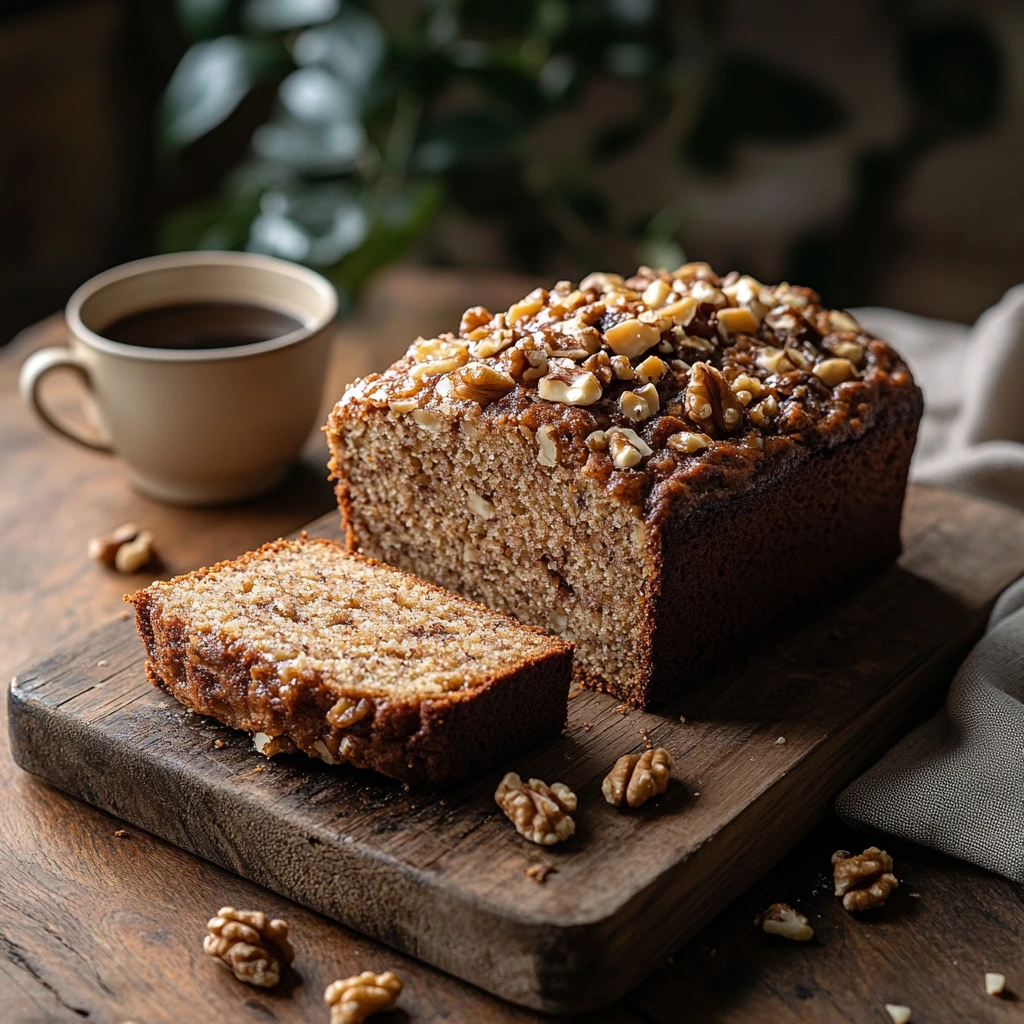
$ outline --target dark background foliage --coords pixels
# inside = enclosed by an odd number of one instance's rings
[[[917,197],[944,164],[953,189],[959,155],[994,142],[1024,171],[1019,139],[1021,24],[1007,5],[912,2],[810,4],[647,0],[160,0],[141,5],[115,0],[0,4],[0,94],[10,137],[0,162],[0,224],[9,242],[0,324],[5,335],[58,305],[78,280],[105,265],[150,251],[202,247],[247,248],[305,262],[327,274],[351,302],[376,272],[399,259],[438,265],[504,268],[549,277],[698,258],[812,284],[838,305],[885,302],[967,318],[1024,275],[1021,258],[1001,259],[1007,232],[963,216],[951,231],[945,201]],[[993,236],[990,281],[968,277],[959,302],[927,304],[926,271],[948,280],[983,250],[987,231]],[[979,163],[974,203],[1021,217],[1020,189],[985,180],[999,170]],[[945,231],[952,248],[938,264],[931,235]]]

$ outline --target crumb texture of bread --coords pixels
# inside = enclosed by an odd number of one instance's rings
[[[348,545],[525,621],[557,632],[576,644],[574,672],[581,682],[643,707],[689,685],[729,658],[728,640],[825,593],[839,581],[892,559],[899,551],[898,523],[923,400],[905,363],[889,345],[865,331],[847,311],[827,309],[812,290],[785,284],[771,287],[736,273],[719,277],[707,264],[689,263],[673,272],[642,267],[631,279],[604,273],[535,290],[504,312],[467,309],[457,332],[417,341],[391,369],[354,382],[337,403],[326,428]]]
[[[346,761],[412,782],[443,786],[563,727],[572,656],[571,644],[383,564],[351,553],[332,541],[304,537],[295,541],[277,541],[240,558],[151,586],[132,596],[139,631],[146,646],[148,677],[190,708],[232,726],[277,739],[276,749],[297,748],[331,763]]]

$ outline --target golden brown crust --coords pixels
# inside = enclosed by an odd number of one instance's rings
[[[921,413],[921,396],[905,363],[890,346],[862,329],[847,312],[825,308],[814,291],[785,284],[772,288],[735,273],[720,278],[705,264],[688,264],[672,273],[644,267],[628,281],[610,274],[592,274],[576,289],[562,281],[550,292],[539,288],[501,314],[476,307],[466,312],[459,333],[418,341],[388,371],[353,382],[331,415],[328,433],[348,430],[371,414],[411,417],[429,430],[444,422],[463,423],[473,430],[524,431],[535,441],[542,465],[548,448],[556,461],[605,486],[617,497],[641,507],[648,520],[672,517],[678,508],[716,493],[738,493],[793,449],[832,447],[863,436],[893,406]],[[473,385],[484,372],[506,378],[507,386]],[[622,328],[631,324],[650,333],[637,342]],[[697,449],[679,442],[692,436],[708,441]],[[343,510],[348,497],[339,489]]]
[[[147,650],[147,677],[188,707],[239,729],[288,739],[296,748],[329,761],[344,761],[417,784],[442,787],[503,758],[564,726],[573,646],[534,627],[522,625],[383,564],[345,551],[333,541],[303,537],[301,541],[276,541],[250,553],[147,588],[127,598],[135,605],[137,627]],[[209,628],[196,602],[181,601],[181,590],[229,573],[235,578],[253,564],[296,550],[298,544],[314,563],[340,558],[371,568],[377,576],[393,574],[448,602],[457,601],[467,619],[480,618],[485,635],[489,623],[498,622],[506,634],[510,627],[533,652],[508,661],[508,668],[465,688],[422,694],[368,692],[363,698],[348,688],[352,703],[359,699],[360,716],[350,724],[332,725],[330,715],[340,692],[330,664],[305,664],[300,674],[282,677],[280,666],[246,638]]]

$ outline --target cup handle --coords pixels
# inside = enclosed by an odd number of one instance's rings
[[[19,388],[23,401],[30,406],[43,422],[56,432],[77,443],[94,450],[112,453],[113,448],[109,438],[101,428],[97,437],[90,437],[80,432],[74,427],[61,421],[46,408],[41,398],[40,385],[44,377],[55,368],[69,368],[77,371],[88,391],[93,390],[87,365],[71,349],[60,347],[47,347],[32,353],[22,365],[19,378]]]

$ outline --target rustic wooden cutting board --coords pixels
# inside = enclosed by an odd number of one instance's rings
[[[739,643],[746,661],[655,713],[627,712],[607,696],[583,692],[570,701],[570,724],[563,737],[517,758],[504,768],[569,785],[579,796],[576,837],[552,850],[521,840],[493,804],[493,792],[503,768],[445,795],[409,792],[397,783],[346,767],[330,768],[298,755],[267,762],[253,751],[249,737],[187,712],[144,681],[142,647],[129,620],[116,621],[57,652],[12,682],[10,725],[14,755],[20,766],[146,830],[505,998],[550,1012],[579,1012],[611,1002],[635,984],[790,849],[821,815],[840,786],[889,745],[924,708],[934,704],[957,659],[976,637],[998,592],[1024,571],[1024,517],[999,506],[916,486],[909,494],[901,562],[828,603]],[[642,749],[646,741],[669,748],[677,760],[676,777],[667,794],[636,812],[621,812],[602,801],[599,783],[618,755]],[[311,525],[312,534],[336,535],[338,520],[331,514]],[[557,869],[540,885],[523,872],[537,863]]]

